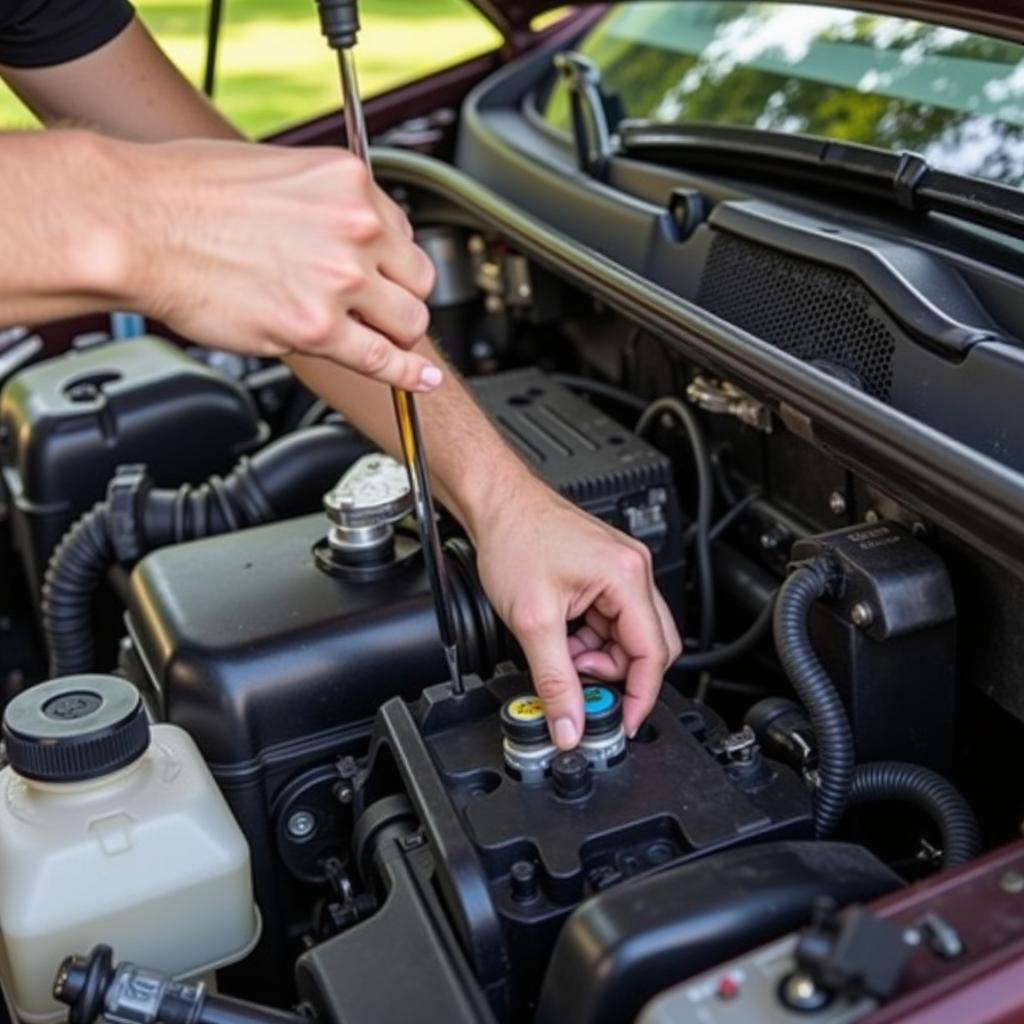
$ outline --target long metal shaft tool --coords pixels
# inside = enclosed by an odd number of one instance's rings
[[[413,395],[393,386],[391,391],[405,464],[409,475],[417,519],[443,647],[453,693],[461,695],[466,690],[459,665],[455,608],[441,544],[422,440]],[[325,34],[338,56],[347,140],[350,151],[365,162],[372,173],[367,134],[353,51],[358,23],[354,0],[343,2],[318,0]],[[325,11],[331,15],[349,18],[341,33],[337,31],[338,21],[328,23]]]

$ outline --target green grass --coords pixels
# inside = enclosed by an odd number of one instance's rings
[[[337,71],[334,59],[320,35],[313,0],[225,0],[225,14],[218,62],[217,105],[245,131],[256,136],[311,117],[338,105]],[[495,47],[499,41],[498,34],[466,0],[363,0],[360,10],[363,26],[357,55],[362,91],[369,96]],[[198,83],[202,75],[207,0],[135,0],[139,13],[166,51],[191,80]],[[0,82],[0,128],[23,128],[35,123],[13,95]]]

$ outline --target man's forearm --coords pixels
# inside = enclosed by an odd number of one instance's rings
[[[143,24],[135,19],[121,33],[93,53],[55,66],[24,69],[0,68],[4,78],[39,118],[48,125],[70,123],[134,141],[155,142],[182,138],[239,139],[242,135],[186,80],[155,43]]]
[[[429,394],[417,396],[416,405],[430,468],[432,483],[438,497],[460,521],[474,540],[486,523],[494,522],[494,513],[542,485],[500,435],[452,369],[448,367],[443,384]],[[388,389],[324,360],[291,355],[285,359],[304,383],[342,413],[374,442],[397,457],[401,458],[395,414]],[[440,362],[434,345],[426,339],[415,350]]]
[[[0,250],[0,323],[29,323],[66,316],[107,310],[121,298],[116,284],[124,278],[122,231],[117,227],[118,206],[111,188],[115,167],[105,154],[104,142],[85,132],[0,134],[0,222],[3,226],[4,243]]]

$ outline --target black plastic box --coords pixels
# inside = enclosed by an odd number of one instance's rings
[[[109,480],[119,464],[144,461],[158,486],[174,486],[228,470],[240,456],[264,443],[266,432],[249,395],[239,384],[191,359],[169,343],[155,338],[141,338],[126,342],[113,342],[68,354],[26,369],[11,379],[0,394],[0,452],[5,482],[11,496],[13,533],[33,595],[38,596],[49,555],[76,518],[103,497]]]
[[[534,367],[476,379],[470,382],[479,402],[509,442],[538,475],[562,495],[585,510],[646,544],[651,550],[660,589],[677,618],[681,616],[683,599],[683,524],[670,458],[604,413],[601,409],[578,397]]]

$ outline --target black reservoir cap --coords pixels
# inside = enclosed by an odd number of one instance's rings
[[[587,796],[591,790],[591,767],[587,758],[577,750],[560,752],[552,761],[551,770],[556,795],[565,800],[576,800]]]
[[[8,759],[13,770],[22,777],[45,782],[73,782],[102,777],[130,764],[146,751],[150,739],[149,726],[139,692],[125,680],[113,676],[91,674],[65,677],[32,687],[11,701],[4,712],[2,732]]]

